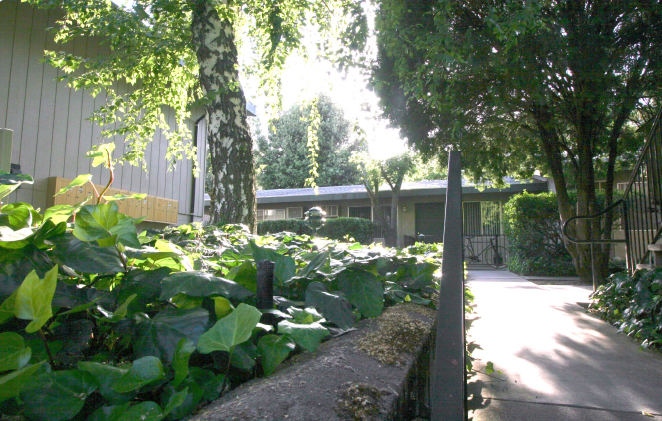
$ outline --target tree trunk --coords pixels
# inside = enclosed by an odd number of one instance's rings
[[[192,40],[198,57],[201,89],[209,101],[205,113],[207,124],[207,141],[211,156],[212,178],[212,185],[210,189],[212,223],[237,223],[246,224],[252,232],[255,228],[255,213],[256,204],[255,195],[254,170],[251,135],[247,124],[246,101],[239,83],[237,67],[238,58],[235,44],[233,27],[230,21],[221,19],[211,0],[195,0],[192,16]]]
[[[400,188],[398,187],[397,189],[393,189],[392,192],[390,219],[389,236],[390,237],[388,241],[390,247],[395,247],[400,246],[398,243],[397,227],[398,225],[397,217],[399,202],[399,198]]]
[[[555,129],[552,119],[552,115],[548,107],[544,105],[536,105],[530,110],[535,119],[538,131],[556,188],[558,206],[562,224],[567,220],[576,214],[571,203],[568,192],[566,179],[563,170],[563,158],[560,147],[559,136]],[[564,238],[564,242],[565,246],[572,258],[577,273],[584,282],[589,282],[591,278],[590,255],[590,248],[571,243]],[[585,233],[580,230],[576,230],[571,227],[571,234],[581,238]],[[576,171],[580,171],[577,164],[572,156],[574,166]]]

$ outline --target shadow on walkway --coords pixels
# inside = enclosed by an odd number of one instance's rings
[[[479,319],[473,325],[469,335],[483,348],[473,353],[480,360],[474,365],[480,370],[490,360],[500,372],[489,375],[480,373],[469,379],[469,404],[475,421],[524,420],[662,420],[662,355],[643,350],[627,336],[618,333],[614,327],[587,312],[578,302],[587,302],[590,290],[582,286],[538,286],[504,270],[492,275],[483,271],[477,276],[470,272],[469,285],[475,294]]]

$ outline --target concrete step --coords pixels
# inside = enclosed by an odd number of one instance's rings
[[[636,265],[636,270],[651,270],[655,269],[655,266],[651,264],[645,264],[641,263]]]
[[[662,252],[662,244],[650,244],[648,245],[648,249],[649,251],[658,252]]]

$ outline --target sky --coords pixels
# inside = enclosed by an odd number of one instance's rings
[[[337,71],[326,61],[307,62],[301,56],[293,56],[288,59],[283,76],[283,109],[287,109],[302,100],[307,99],[319,93],[325,93],[330,96],[335,103],[343,109],[346,118],[353,124],[356,120],[366,133],[369,146],[370,155],[375,159],[382,160],[407,151],[406,143],[399,135],[399,130],[387,127],[389,122],[377,117],[379,110],[377,96],[366,85],[366,79],[356,71],[351,72],[346,76]],[[249,99],[258,106],[258,117],[263,111],[264,103],[255,92],[246,92]]]

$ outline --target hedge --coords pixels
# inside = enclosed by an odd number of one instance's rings
[[[536,194],[525,192],[512,197],[504,206],[504,213],[505,231],[509,245],[509,252],[508,269],[517,274],[537,276],[577,276],[572,260],[563,243],[561,228],[561,222],[558,210],[556,194],[552,192]]]
[[[312,235],[312,231],[304,221],[300,219],[285,219],[281,220],[271,220],[263,221],[258,223],[257,231],[258,235],[272,234],[286,231],[301,235],[305,234]]]
[[[322,237],[326,237],[330,239],[344,241],[348,238],[352,238],[357,242],[364,244],[369,244],[373,242],[374,224],[369,220],[361,218],[343,217],[328,219],[323,227],[318,230],[318,235]]]
[[[361,218],[344,217],[327,219],[325,225],[318,230],[318,236],[340,241],[345,241],[350,238],[362,244],[369,244],[373,242],[373,238],[374,224],[369,220]],[[312,231],[308,226],[304,220],[296,219],[286,219],[284,220],[272,220],[259,222],[257,231],[259,235],[272,234],[285,231],[295,233],[300,235],[305,234],[312,235]]]

